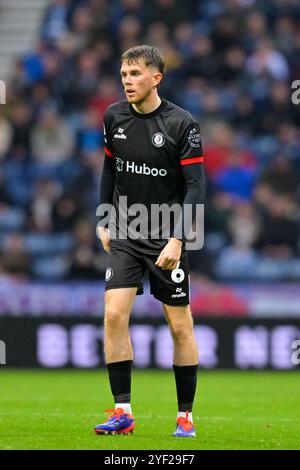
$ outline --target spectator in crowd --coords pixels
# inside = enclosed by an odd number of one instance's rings
[[[5,272],[19,279],[27,279],[30,275],[30,260],[27,254],[25,244],[24,236],[19,233],[11,233],[6,239],[5,243],[3,247],[2,253],[0,253],[0,264]]]
[[[79,219],[82,212],[82,207],[80,195],[76,194],[65,194],[54,203],[51,218],[53,223],[53,227],[54,231],[58,232],[66,232],[74,229],[76,223]]]
[[[246,66],[250,74],[258,77],[262,77],[265,75],[277,80],[286,80],[289,76],[289,66],[287,61],[283,55],[278,51],[274,47],[270,38],[264,38],[259,41],[255,50],[249,57],[247,61]]]
[[[252,196],[255,180],[255,172],[253,167],[244,164],[245,158],[242,152],[237,149],[232,149],[232,152],[228,158],[226,163],[226,167],[218,173],[216,174],[215,181],[216,190],[229,194],[233,198],[241,200],[249,200]]]
[[[255,168],[256,164],[255,158],[252,152],[245,150],[238,151],[236,147],[236,138],[232,128],[226,124],[221,122],[216,122],[207,130],[208,134],[209,142],[206,146],[206,152],[207,160],[206,167],[209,177],[214,181],[219,177],[217,176],[223,173],[231,164],[236,166],[235,160],[239,160],[239,166],[251,170]]]
[[[202,35],[198,35],[194,40],[191,47],[191,51],[189,51],[188,57],[184,64],[183,71],[186,79],[193,77],[204,77],[208,79],[213,79],[217,72],[217,62],[214,56],[214,50],[212,40],[207,36]]]
[[[47,105],[41,112],[39,120],[33,129],[32,134],[32,153],[37,162],[51,165],[60,163],[72,157],[75,142],[73,133],[67,123],[58,113],[55,105]]]
[[[256,247],[264,256],[276,259],[288,259],[298,254],[298,247],[299,231],[297,222],[295,219],[296,214],[292,211],[293,207],[285,195],[277,195],[273,194],[264,215],[264,225],[259,238],[256,244]]]
[[[36,183],[33,192],[33,196],[31,204],[28,211],[28,228],[30,231],[44,233],[50,233],[53,228],[52,213],[53,207],[57,197],[58,190],[57,185],[53,180],[45,179],[46,180],[39,179]]]
[[[74,12],[71,22],[71,28],[73,36],[73,40],[75,40],[77,50],[82,50],[88,46],[89,33],[91,26],[92,19],[91,18],[91,12],[89,6],[79,6]]]
[[[192,16],[192,9],[190,8],[189,1],[185,2],[178,0],[154,0],[148,19],[149,22],[154,23],[152,22],[163,21],[168,26],[169,32],[173,29],[175,25],[183,21],[190,20]]]
[[[96,51],[89,49],[84,49],[79,55],[76,61],[76,66],[74,71],[73,69],[73,75],[71,83],[72,87],[69,90],[69,98],[71,102],[72,110],[77,111],[82,111],[88,104],[90,100],[95,93],[99,85],[98,67],[99,63]]]
[[[120,93],[116,82],[113,77],[104,77],[100,82],[97,88],[97,93],[92,96],[89,102],[89,108],[97,114],[93,114],[93,119],[96,118],[98,119],[98,127],[102,125],[104,110],[111,104],[119,100],[120,98]],[[91,114],[89,119],[92,119]]]
[[[91,220],[82,217],[75,226],[75,245],[70,268],[70,277],[78,279],[99,279],[100,276],[104,274],[106,267],[106,260],[104,252],[99,251],[97,248],[94,225]]]
[[[269,165],[264,169],[260,176],[259,181],[255,189],[257,201],[263,204],[264,200],[263,196],[267,194],[290,195],[291,198],[296,199],[297,191],[299,184],[299,176],[296,171],[293,161],[287,158],[283,155],[280,154],[273,158]]]
[[[45,16],[43,21],[42,30],[42,37],[46,40],[50,42],[55,44],[65,31],[67,29],[68,11],[70,0],[51,0],[51,3],[48,8]]]
[[[259,237],[262,230],[262,223],[258,213],[254,205],[249,201],[243,201],[236,205],[228,221],[228,233],[232,244],[237,247],[253,247],[258,240]]]
[[[0,106],[0,161],[5,157],[10,147],[12,139],[12,127],[9,121],[8,121],[4,115],[2,106]]]
[[[18,155],[23,156],[29,156],[31,151],[30,146],[30,138],[32,119],[32,113],[30,105],[24,102],[16,104],[11,113],[12,131],[11,152]]]

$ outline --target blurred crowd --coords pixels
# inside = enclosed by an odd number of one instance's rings
[[[0,272],[24,278],[46,281],[77,279],[101,279],[105,269],[106,256],[95,233],[101,169],[103,162],[103,142],[102,117],[107,106],[124,98],[119,76],[120,54],[129,47],[144,43],[156,46],[164,53],[167,64],[167,73],[160,90],[161,95],[188,110],[199,120],[202,131],[207,179],[205,242],[203,250],[190,254],[190,264],[193,275],[219,280],[300,280],[300,105],[292,104],[292,82],[300,77],[300,4],[297,0],[51,0],[40,28],[40,36],[35,48],[16,61],[7,88],[7,106],[0,106]]]

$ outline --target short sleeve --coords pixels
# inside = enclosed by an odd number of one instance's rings
[[[180,162],[182,166],[196,163],[202,163],[204,162],[200,131],[199,124],[191,118],[190,120],[186,121],[181,131],[179,141],[179,154]]]
[[[104,148],[105,154],[109,157],[113,157],[112,147],[111,138],[111,118],[110,114],[106,111],[103,118],[103,124],[104,140],[105,144]]]

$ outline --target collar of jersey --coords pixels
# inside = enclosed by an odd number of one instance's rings
[[[141,119],[148,119],[153,117],[160,113],[167,103],[167,100],[161,98],[161,103],[158,108],[157,108],[153,111],[150,113],[143,114],[136,111],[134,109],[131,104],[129,104],[129,108],[132,114],[137,117]]]

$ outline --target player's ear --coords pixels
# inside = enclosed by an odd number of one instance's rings
[[[153,88],[157,87],[160,83],[162,79],[163,78],[162,73],[158,72],[154,74],[153,77],[152,84],[153,82]]]

